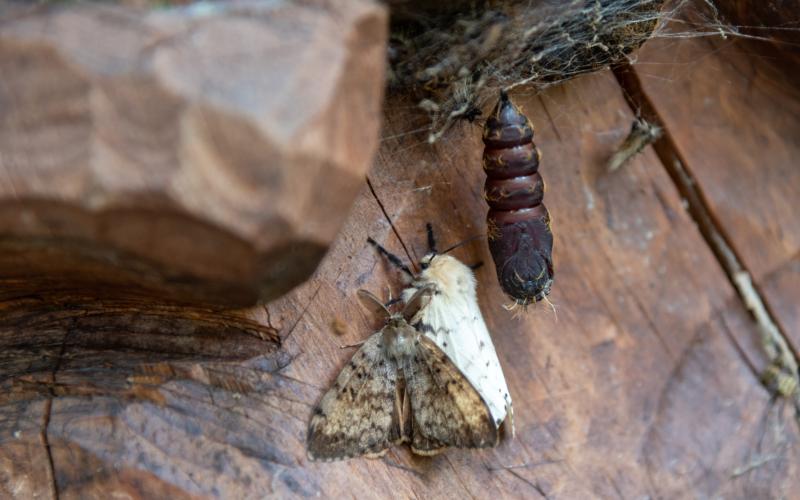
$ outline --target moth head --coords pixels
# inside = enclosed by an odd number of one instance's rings
[[[426,255],[421,259],[419,263],[420,267],[423,271],[427,269],[431,266],[432,261],[438,256],[435,252],[431,252]]]
[[[441,273],[454,274],[460,274],[464,272],[470,272],[469,268],[457,259],[449,255],[443,254],[427,255],[420,264],[420,268],[429,272],[426,274],[437,274]],[[427,265],[422,264],[427,260]]]
[[[482,237],[482,235],[476,235],[465,239],[451,246],[445,250],[440,252],[435,249],[430,231],[430,224],[429,226],[429,238],[431,250],[429,253],[422,258],[419,264],[421,269],[424,271],[435,265],[446,265],[454,261],[458,263],[457,259],[446,255],[450,252],[478,238]]]

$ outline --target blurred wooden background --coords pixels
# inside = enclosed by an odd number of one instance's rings
[[[480,126],[463,122],[433,147],[425,143],[424,119],[411,101],[399,95],[386,98],[379,151],[342,228],[312,279],[276,301],[241,312],[153,305],[89,294],[79,300],[45,292],[16,293],[12,282],[2,301],[3,374],[0,401],[0,489],[4,495],[45,498],[321,497],[738,498],[791,498],[800,495],[798,424],[791,404],[771,396],[758,379],[766,364],[758,330],[682,198],[663,159],[673,157],[694,180],[714,225],[732,247],[791,346],[800,346],[800,168],[800,106],[796,86],[741,40],[657,39],[644,45],[633,68],[643,94],[665,125],[667,142],[648,148],[616,173],[606,171],[606,161],[628,132],[634,115],[618,78],[608,69],[541,92],[519,87],[512,96],[534,123],[555,237],[556,281],[550,298],[556,311],[541,304],[518,318],[508,313],[491,265],[478,270],[479,300],[514,396],[517,436],[488,451],[453,450],[434,458],[420,458],[399,447],[380,460],[361,459],[331,464],[307,461],[304,440],[310,411],[353,351],[338,346],[363,340],[376,327],[353,299],[359,287],[381,294],[400,288],[399,279],[365,242],[368,235],[413,261],[425,250],[424,223],[433,222],[443,246],[485,231]],[[465,262],[491,261],[485,241],[478,240],[457,251]]]

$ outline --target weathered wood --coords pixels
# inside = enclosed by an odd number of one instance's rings
[[[731,0],[718,3],[718,7],[725,20],[733,23],[737,30],[747,37],[742,43],[746,44],[751,57],[755,54],[763,60],[759,64],[761,71],[771,69],[788,76],[796,82],[800,79],[800,31],[796,29],[800,19],[800,0],[781,1],[777,0]]]
[[[195,362],[176,381],[164,367],[138,375],[150,388],[149,397],[130,400],[111,397],[61,396],[54,400],[48,433],[59,490],[69,497],[92,492],[125,491],[134,496],[161,494],[175,487],[187,494],[366,496],[538,495],[537,490],[555,497],[624,496],[737,495],[741,490],[761,497],[794,490],[794,427],[784,427],[785,445],[772,441],[771,427],[781,416],[761,421],[770,399],[731,340],[731,330],[747,339],[753,328],[650,150],[617,175],[607,176],[603,160],[626,131],[630,116],[610,74],[580,79],[541,97],[515,95],[534,120],[548,178],[556,238],[557,274],[553,297],[559,317],[540,307],[518,319],[500,307],[506,301],[489,267],[479,270],[480,299],[515,396],[517,438],[486,452],[453,451],[433,459],[415,458],[401,448],[379,461],[361,460],[332,464],[306,462],[303,441],[310,410],[351,352],[337,346],[364,338],[374,325],[351,298],[358,287],[381,292],[388,283],[397,289],[397,276],[385,267],[364,240],[370,234],[400,253],[403,249],[381,211],[385,209],[407,249],[418,258],[425,247],[421,228],[426,220],[434,222],[444,245],[483,231],[485,207],[481,198],[480,129],[467,126],[431,150],[420,137],[405,135],[385,140],[370,186],[363,189],[346,227],[312,281],[268,308],[270,321],[280,331],[288,363],[264,367],[259,356],[241,365]],[[410,130],[418,116],[404,102],[391,101],[386,115],[388,136]],[[466,261],[489,260],[484,241],[460,248],[458,256]],[[774,453],[785,455],[733,478],[738,468]],[[329,326],[336,317],[347,319],[351,332],[337,337]],[[63,365],[56,375],[57,387],[68,385],[77,372]],[[224,387],[231,379],[243,384],[237,392]],[[504,464],[529,466],[505,470]],[[217,372],[216,385],[206,381]]]
[[[797,216],[800,196],[800,171],[797,167],[800,156],[800,97],[795,84],[772,71],[770,62],[745,50],[736,41],[687,40],[677,43],[653,39],[641,52],[635,67],[647,96],[657,108],[688,169],[698,182],[713,214],[745,267],[749,270],[783,330],[796,346],[800,345],[800,324],[797,312],[797,298],[800,294],[800,220]]]
[[[755,331],[707,247],[688,218],[670,182],[649,150],[622,174],[607,175],[604,162],[629,128],[631,118],[617,88],[601,74],[534,97],[516,96],[539,131],[535,139],[543,154],[541,168],[548,181],[548,204],[553,220],[556,279],[551,298],[559,310],[557,323],[543,307],[515,322],[500,306],[505,300],[490,269],[479,270],[480,298],[515,396],[518,442],[500,448],[493,457],[473,458],[458,475],[473,494],[492,494],[492,488],[515,488],[503,478],[481,477],[479,461],[509,464],[559,459],[564,462],[516,472],[553,495],[571,498],[591,495],[633,497],[644,495],[671,497],[683,491],[705,492],[709,496],[733,491],[750,478],[731,478],[732,471],[762,451],[756,450],[759,419],[770,401],[749,366],[762,362],[754,348],[742,359],[741,346],[755,337]],[[426,218],[444,221],[444,242],[455,242],[483,230],[485,211],[480,195],[482,176],[474,159],[480,132],[473,130],[468,139],[450,138],[431,152],[402,140],[379,151],[384,165],[371,176],[375,191],[409,249],[418,259],[425,244],[421,225]],[[458,255],[468,262],[490,261],[484,245],[471,245]],[[762,485],[761,496],[769,496],[769,488],[797,490],[799,485],[787,478],[774,485]],[[787,426],[785,439],[796,440],[796,428]],[[777,453],[782,446],[773,442],[764,446]],[[396,168],[399,157],[409,168]],[[784,466],[797,462],[794,455]]]
[[[338,346],[363,340],[376,326],[353,298],[358,287],[386,296],[386,286],[399,290],[399,278],[364,241],[369,234],[395,252],[419,258],[425,250],[424,222],[433,222],[443,247],[485,231],[480,126],[463,123],[433,148],[423,135],[409,133],[426,119],[401,97],[388,100],[384,135],[376,165],[330,251],[310,281],[268,306],[222,316],[179,308],[144,310],[139,303],[91,296],[58,305],[30,294],[4,293],[1,338],[16,338],[0,352],[15,350],[13,376],[3,380],[0,428],[0,490],[8,496],[20,484],[46,498],[56,487],[60,498],[128,496],[135,498],[206,496],[231,497],[459,497],[654,498],[699,497],[750,498],[795,497],[800,490],[798,434],[787,408],[774,404],[755,376],[762,364],[755,328],[683,206],[674,187],[650,147],[613,175],[606,172],[606,160],[628,130],[633,118],[611,73],[602,72],[535,95],[520,89],[512,96],[535,124],[555,236],[555,313],[542,305],[517,318],[501,307],[507,302],[489,265],[478,270],[479,298],[515,399],[517,437],[492,450],[476,452],[453,450],[435,458],[419,458],[400,447],[379,460],[361,459],[332,464],[307,462],[304,439],[310,411],[353,351]],[[176,317],[172,330],[186,332],[170,349],[183,354],[156,360],[154,351],[165,317]],[[491,259],[485,241],[479,239],[457,250],[455,255],[469,263]],[[95,315],[120,313],[114,336]],[[335,321],[347,323],[346,333],[334,333]],[[31,345],[50,345],[43,359]],[[56,484],[49,483],[48,448]]]
[[[285,355],[277,350],[276,330],[236,314],[186,307],[163,306],[99,297],[73,295],[69,301],[43,294],[13,297],[6,292],[2,301],[0,374],[0,491],[10,495],[52,497],[57,490],[61,498],[107,497],[110,492],[126,492],[135,498],[170,497],[193,490],[168,478],[160,478],[156,467],[172,468],[171,460],[183,461],[195,454],[173,432],[186,428],[208,435],[219,410],[215,406],[225,401],[234,401],[238,392],[258,391],[240,363],[258,357],[258,366],[269,374],[289,362]],[[164,418],[169,442],[150,443],[151,436],[137,434],[159,426],[159,418]],[[224,393],[203,411],[203,407],[193,404],[190,390],[201,392],[205,396]],[[130,469],[120,470],[113,464],[132,460]],[[237,426],[237,438],[247,438],[245,427]],[[135,420],[139,422],[133,431],[126,430]],[[229,364],[239,371],[228,375]],[[162,447],[165,459],[153,450]]]
[[[365,0],[339,0],[328,2],[286,2],[200,5],[183,8],[147,10],[95,4],[4,5],[0,22],[0,205],[0,276],[31,280],[30,290],[104,286],[114,293],[238,307],[276,298],[307,278],[316,267],[347,214],[376,148],[384,73],[386,14],[381,7]]]

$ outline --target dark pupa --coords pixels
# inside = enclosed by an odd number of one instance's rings
[[[489,209],[487,218],[489,247],[495,264],[498,279],[504,292],[514,299],[517,304],[524,306],[538,301],[548,296],[553,281],[552,248],[553,242],[548,211],[543,203],[544,183],[538,171],[540,155],[533,141],[533,128],[530,122],[513,103],[505,92],[501,91],[500,100],[486,121],[483,134],[484,149],[483,158],[483,168],[487,176],[484,193]]]

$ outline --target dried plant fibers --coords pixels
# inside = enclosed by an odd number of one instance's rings
[[[719,21],[718,11],[711,0],[535,0],[523,1],[503,0],[436,2],[422,2],[415,0],[388,0],[392,13],[392,37],[389,50],[390,64],[390,89],[406,92],[410,90],[419,96],[419,104],[430,116],[429,142],[435,142],[457,119],[474,119],[501,88],[510,89],[528,83],[540,88],[626,60],[647,38],[739,34],[736,29]]]

